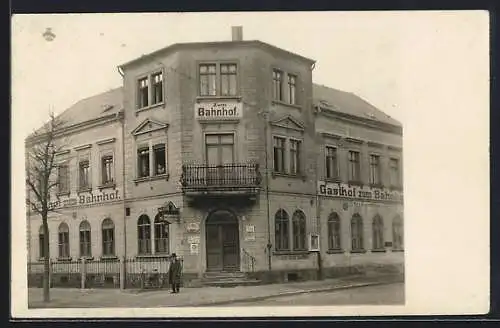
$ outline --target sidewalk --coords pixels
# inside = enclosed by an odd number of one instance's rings
[[[28,298],[29,308],[38,308],[42,307],[57,308],[139,307],[200,306],[229,305],[240,302],[256,301],[272,297],[332,290],[367,286],[372,285],[385,284],[402,281],[402,276],[388,275],[379,275],[377,276],[357,276],[335,279],[327,279],[320,281],[311,281],[279,284],[252,286],[241,286],[230,288],[210,287],[181,289],[181,294],[172,294],[167,290],[159,290],[143,292],[137,292],[137,290],[97,289],[89,289],[85,290],[56,288],[51,289],[51,301],[48,305],[42,302],[42,288],[30,288]]]

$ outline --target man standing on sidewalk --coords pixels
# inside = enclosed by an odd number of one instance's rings
[[[182,272],[182,265],[174,252],[171,257],[171,261],[169,269],[169,282],[172,287],[172,293],[179,293],[180,289],[180,285]]]

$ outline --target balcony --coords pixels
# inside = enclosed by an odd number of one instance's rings
[[[199,164],[184,164],[182,167],[181,183],[184,194],[191,196],[228,196],[232,195],[249,196],[254,196],[258,194],[260,188],[261,176],[258,164],[251,163],[247,164],[234,164],[213,165]]]

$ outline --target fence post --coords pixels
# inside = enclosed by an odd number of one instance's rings
[[[52,260],[53,259],[49,258],[49,275],[48,273],[49,281],[49,288],[52,288],[52,270],[53,272],[52,267],[53,265]]]
[[[126,285],[125,286],[126,280],[126,264],[125,257],[123,256],[120,257],[119,270],[120,288],[120,290],[124,290]]]
[[[85,289],[86,287],[86,261],[84,257],[81,260],[81,289]]]

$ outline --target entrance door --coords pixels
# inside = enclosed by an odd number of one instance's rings
[[[207,271],[238,271],[240,258],[239,253],[239,235],[238,222],[234,215],[226,211],[216,211],[210,215],[206,223],[206,241],[207,263]]]
[[[234,134],[211,134],[206,136],[206,158],[208,167],[207,172],[207,184],[214,185],[222,185],[227,184],[230,180],[232,169],[231,167],[224,164],[232,164],[234,161]]]

